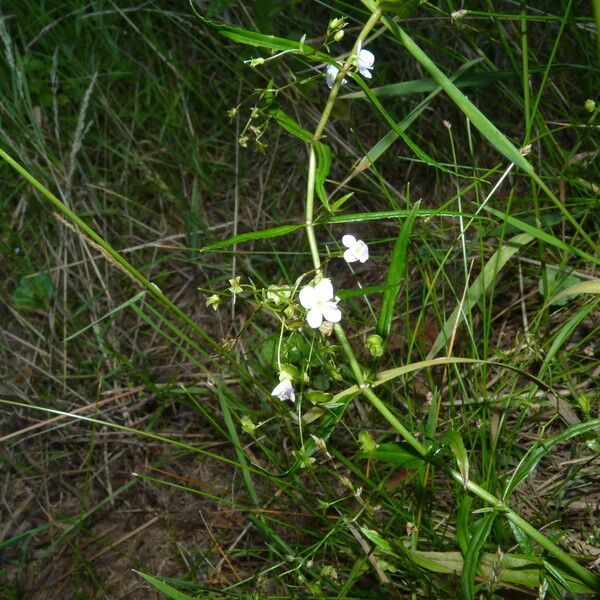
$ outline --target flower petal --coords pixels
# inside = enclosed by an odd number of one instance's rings
[[[347,234],[342,237],[342,243],[345,247],[350,248],[352,248],[357,242],[356,238],[353,235]]]
[[[330,302],[324,306],[322,310],[324,318],[328,321],[332,323],[338,323],[341,319],[342,314],[336,303]]]
[[[347,249],[344,253],[343,257],[344,259],[347,263],[351,263],[356,262],[357,258],[354,251],[354,247]]]
[[[325,302],[331,300],[333,297],[333,287],[330,279],[324,278],[314,287],[315,291],[316,297],[319,302]]]
[[[366,262],[369,258],[369,250],[367,245],[363,240],[359,240],[355,248],[354,249],[356,258],[362,263]]]
[[[289,380],[283,380],[272,390],[271,395],[279,397],[280,401],[290,400],[293,402],[295,399],[295,395],[293,387]]]
[[[314,286],[307,285],[300,290],[299,297],[300,304],[307,309],[312,309],[316,305],[317,301],[317,294]]]
[[[312,308],[307,315],[307,322],[310,327],[315,329],[319,328],[323,320],[323,314],[321,309],[317,308]]]
[[[372,79],[372,75],[369,69],[370,68],[363,68],[359,69],[359,71],[362,76],[368,79]]]
[[[327,85],[331,89],[335,82],[339,69],[333,65],[329,64],[325,70],[325,77]]]
[[[357,62],[360,69],[368,68],[366,69],[372,68],[374,64],[375,58],[374,54],[370,51],[366,49],[361,49],[358,54]]]

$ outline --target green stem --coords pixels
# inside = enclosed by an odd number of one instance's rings
[[[321,272],[321,265],[315,233],[313,220],[314,212],[315,179],[316,167],[316,156],[314,146],[311,145],[309,155],[308,176],[306,194],[306,229],[308,241],[315,270],[318,276]]]

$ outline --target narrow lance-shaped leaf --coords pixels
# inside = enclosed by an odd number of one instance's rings
[[[522,73],[512,70],[498,71],[458,75],[472,66],[481,62],[482,58],[476,58],[462,65],[455,75],[449,78],[460,89],[467,87],[478,87],[495,83],[502,80],[520,76]],[[406,81],[371,88],[371,92],[378,97],[391,97],[404,96],[433,91],[437,89],[442,89],[434,79],[429,78]],[[363,92],[352,92],[339,96],[339,99],[363,99],[367,96]],[[529,72],[534,73],[544,71],[546,67],[530,67]],[[553,64],[554,69],[561,65]],[[571,64],[570,68],[575,67]]]
[[[294,51],[305,55],[314,54],[319,54],[316,49],[302,42],[270,35],[263,34],[237,27],[216,23],[208,19],[198,12],[193,1],[194,0],[190,0],[190,5],[193,11],[200,21],[211,28],[215,29],[220,35],[239,43],[256,47],[260,47],[278,51]]]
[[[469,495],[464,495],[458,506],[456,521],[456,535],[462,555],[465,556],[470,542],[471,537],[470,526],[471,508],[473,501],[473,497]]]
[[[462,483],[466,490],[469,480],[469,463],[467,453],[462,439],[458,433],[454,431],[448,431],[444,436],[443,441],[448,445],[456,460],[458,468],[462,478]]]
[[[275,119],[280,126],[294,136],[303,141],[308,142],[312,142],[313,134],[300,126],[295,120],[288,115],[280,108],[275,106],[268,109],[267,113],[271,118]]]
[[[283,236],[304,227],[304,225],[291,225],[284,225],[260,231],[254,231],[240,234],[208,246],[201,248],[200,252],[207,252],[221,249],[238,244],[263,239],[268,239]]]
[[[550,304],[555,304],[568,297],[583,294],[591,294],[596,295],[600,294],[600,280],[594,280],[592,281],[588,281],[575,284],[561,291],[550,300]]]
[[[158,590],[164,594],[169,598],[173,600],[195,600],[190,596],[185,594],[179,591],[160,580],[152,576],[139,571],[133,571],[138,574],[154,587]]]
[[[329,212],[331,212],[328,195],[325,189],[325,182],[330,170],[332,161],[330,148],[325,144],[321,142],[314,143],[317,167],[315,174],[315,190],[325,209]]]
[[[406,271],[408,244],[415,219],[421,203],[417,202],[404,222],[397,238],[391,258],[386,280],[386,284],[377,325],[377,333],[385,340],[389,335],[396,302],[399,292],[401,283]]]
[[[547,244],[551,245],[564,251],[569,252],[593,263],[600,264],[600,258],[592,255],[563,241],[555,236],[532,225],[487,205],[481,207],[487,212],[506,222],[508,224],[518,229]]]
[[[489,535],[495,519],[499,513],[495,512],[489,512],[478,522],[475,528],[464,557],[463,568],[460,580],[463,591],[463,598],[466,600],[473,600],[475,594],[474,587],[474,581],[477,573],[481,551]]]

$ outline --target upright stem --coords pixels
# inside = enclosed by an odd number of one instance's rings
[[[315,181],[316,165],[316,156],[314,147],[311,143],[309,154],[308,177],[306,195],[306,229],[309,245],[314,266],[317,275],[321,275],[321,265],[315,233],[313,220],[314,210]]]

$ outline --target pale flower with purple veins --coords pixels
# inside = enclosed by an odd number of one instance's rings
[[[360,41],[357,48],[357,56],[356,63],[359,71],[362,76],[368,79],[372,79],[372,75],[371,71],[373,70],[374,66],[375,57],[373,53],[365,48],[361,48],[363,47]]]
[[[315,285],[308,285],[302,288],[299,295],[300,304],[308,311],[307,316],[307,322],[310,327],[314,329],[319,328],[324,321],[332,323],[338,323],[341,319],[341,312],[337,305],[339,298],[335,297],[332,284],[330,279],[324,278]]]
[[[349,263],[352,263],[358,261],[365,264],[369,257],[369,250],[367,245],[364,241],[356,239],[353,235],[346,234],[342,238],[342,244],[347,248],[344,253],[344,260]]]
[[[272,391],[270,395],[278,397],[280,401],[284,401],[289,400],[293,402],[295,401],[295,395],[293,387],[290,380],[286,378],[287,379],[283,379]]]

